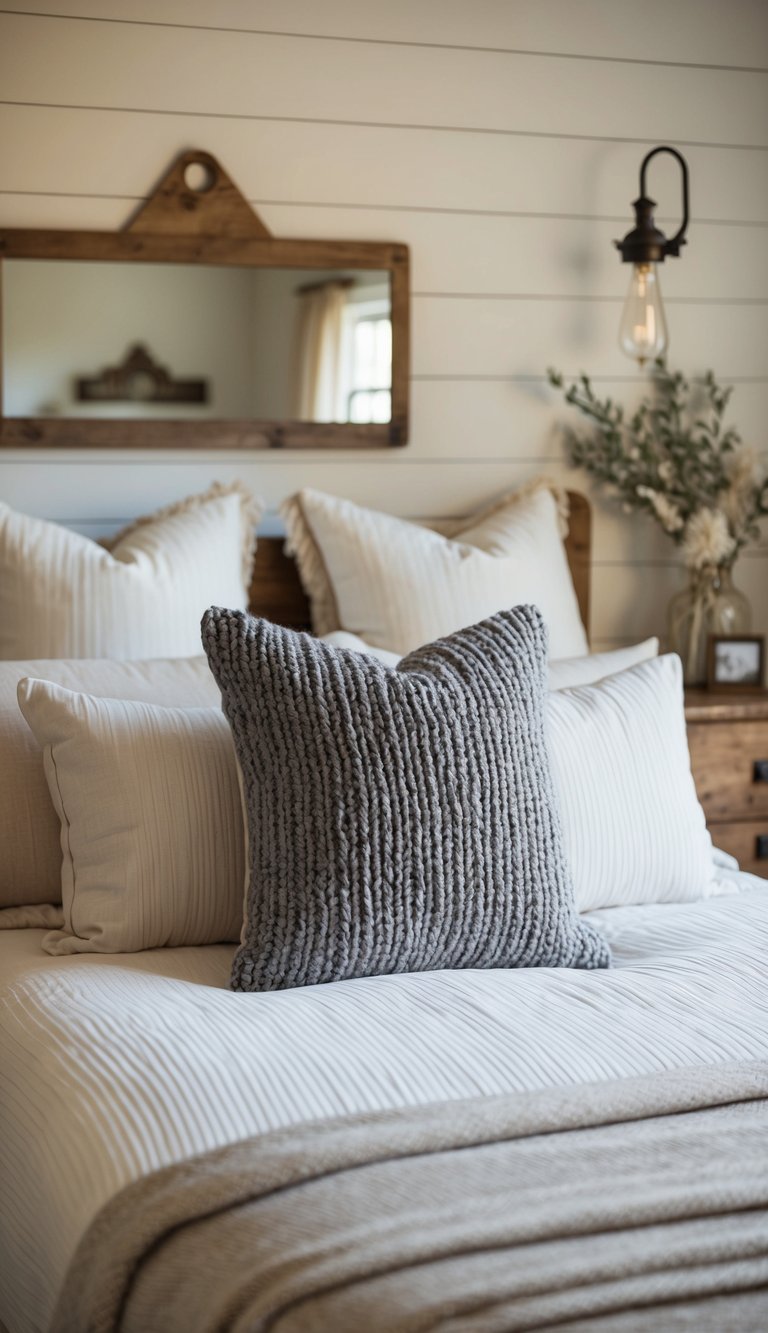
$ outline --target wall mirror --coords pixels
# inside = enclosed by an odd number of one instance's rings
[[[384,446],[405,444],[408,430],[409,287],[407,246],[389,243],[282,240],[272,237],[215,158],[193,150],[181,156],[131,222],[119,233],[0,230],[2,338],[2,447],[237,448]]]

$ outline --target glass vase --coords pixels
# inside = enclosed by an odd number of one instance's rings
[[[751,608],[745,595],[734,586],[731,566],[722,565],[688,570],[688,586],[673,597],[669,605],[668,620],[669,650],[679,654],[683,664],[685,686],[700,686],[706,683],[707,669],[707,641],[710,634],[727,636],[748,634],[751,627]]]

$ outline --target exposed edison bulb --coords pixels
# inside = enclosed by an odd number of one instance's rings
[[[621,319],[619,334],[619,343],[625,354],[637,360],[642,368],[647,360],[660,356],[667,347],[668,335],[656,263],[638,263],[633,265],[631,280]]]

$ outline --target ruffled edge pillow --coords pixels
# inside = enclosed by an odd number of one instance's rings
[[[401,654],[500,610],[528,602],[537,604],[549,627],[551,653],[558,657],[587,654],[588,646],[563,542],[568,530],[567,494],[547,478],[539,478],[463,519],[437,523],[412,523],[309,488],[285,500],[280,510],[287,532],[286,550],[295,560],[310,603],[313,629],[318,636],[341,630],[356,634],[374,648]]]
[[[17,512],[0,501],[0,660],[55,658],[117,658],[128,659],[193,656],[199,654],[199,619],[212,598],[243,607],[247,605],[257,526],[263,507],[240,482],[215,484],[202,494],[187,498],[134,521],[107,542],[96,542],[62,525]]]

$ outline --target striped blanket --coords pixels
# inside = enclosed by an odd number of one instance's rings
[[[751,1062],[685,1070],[532,1093],[479,1098],[313,1123],[243,1141],[161,1170],[128,1186],[104,1208],[82,1240],[60,1297],[51,1333],[210,1333],[278,1330],[282,1333],[403,1333],[432,1329],[463,1333],[567,1327],[568,1333],[640,1330],[756,1330],[768,1327],[768,1062]]]

